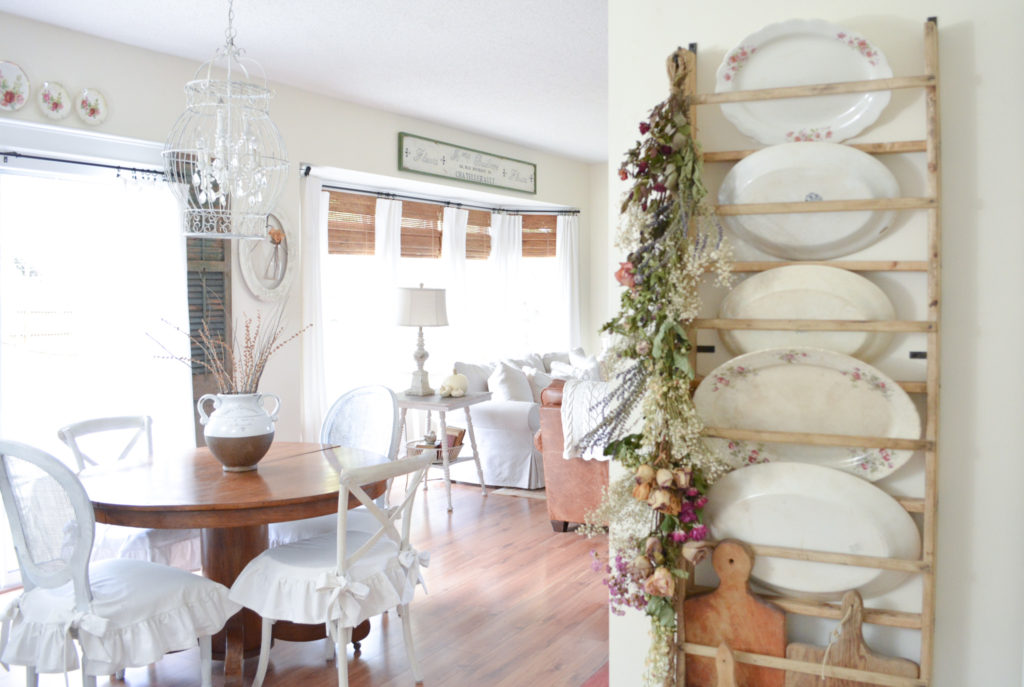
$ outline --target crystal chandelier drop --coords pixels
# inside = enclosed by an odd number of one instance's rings
[[[273,95],[267,86],[265,73],[255,61],[244,57],[244,51],[235,45],[233,0],[229,0],[228,24],[225,43],[209,61],[200,66],[185,88],[187,106],[169,135],[163,153],[165,175],[185,209],[184,232],[185,236],[212,238],[264,238],[267,233],[268,219],[284,187],[288,165],[284,143],[278,129],[269,116],[269,102]],[[253,66],[259,72],[261,83],[250,79],[250,70]]]

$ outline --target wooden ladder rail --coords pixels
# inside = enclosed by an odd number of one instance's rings
[[[848,321],[832,321],[817,326],[801,320],[790,320],[780,329],[797,329],[801,326],[869,331],[918,331],[927,334],[926,382],[899,382],[907,391],[926,394],[924,440],[884,439],[888,442],[920,448],[925,452],[925,497],[921,499],[898,499],[906,510],[923,514],[922,555],[918,562],[857,556],[856,566],[865,563],[906,566],[923,575],[922,613],[918,614],[878,611],[868,614],[870,621],[921,630],[920,678],[914,679],[873,672],[826,666],[737,651],[734,658],[739,662],[894,687],[929,687],[933,670],[935,607],[935,583],[934,572],[937,518],[939,371],[941,268],[941,152],[940,139],[938,38],[936,17],[930,17],[924,24],[925,73],[921,76],[697,95],[693,78],[684,90],[691,98],[691,120],[696,131],[695,106],[699,105],[905,88],[923,88],[925,93],[927,136],[925,140],[850,145],[870,154],[926,152],[928,198],[873,199],[808,203],[767,203],[718,206],[719,214],[730,215],[849,211],[875,209],[925,210],[928,214],[927,261],[747,261],[734,264],[735,272],[757,272],[789,264],[825,264],[855,271],[890,271],[923,272],[927,274],[927,321],[923,323],[899,322],[888,325]],[[693,323],[687,333],[694,342],[697,328],[732,329],[778,329],[779,321],[733,320],[706,318]],[[836,610],[800,600],[780,599],[787,611],[832,618]],[[753,547],[763,555],[828,557],[845,555],[778,547]],[[705,152],[702,159],[707,162],[737,161],[757,150]],[[809,443],[836,441],[833,435],[751,432],[761,437],[796,434]],[[716,648],[684,642],[681,649],[686,654],[715,657]],[[716,429],[719,435],[734,433],[743,436],[743,430]],[[688,48],[696,65],[696,43]],[[689,354],[695,367],[696,347]],[[681,612],[681,594],[676,597]],[[686,677],[683,668],[676,675]]]

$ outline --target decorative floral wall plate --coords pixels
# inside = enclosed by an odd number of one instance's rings
[[[870,155],[849,146],[827,143],[789,143],[764,148],[742,159],[727,174],[719,190],[719,204],[728,204],[893,198],[899,195],[899,183],[886,166]],[[772,255],[786,259],[828,259],[860,250],[878,241],[890,228],[893,216],[892,211],[858,211],[854,212],[800,213],[725,216],[722,221],[740,238]]]
[[[894,306],[884,292],[868,279],[849,271],[824,265],[791,265],[765,271],[750,277],[737,285],[720,304],[719,316],[723,318],[758,319],[891,320],[895,318]],[[720,330],[720,336],[727,348],[737,354],[771,348],[790,347],[811,347],[827,349],[869,361],[881,354],[891,342],[892,334],[887,332]]]
[[[31,87],[28,78],[19,66],[11,62],[0,61],[0,110],[11,112],[21,109],[28,100],[31,91]]]
[[[44,81],[41,85],[37,95],[37,103],[44,114],[51,119],[60,120],[70,115],[72,103],[70,95],[60,83],[51,81]]]
[[[791,20],[769,25],[743,39],[740,44],[727,53],[716,74],[716,92],[738,91],[790,86],[888,78],[893,74],[882,51],[861,36],[835,25],[819,20]],[[889,101],[891,92],[886,91],[722,104],[722,113],[743,133],[765,144],[801,141],[822,141],[839,142],[855,136],[876,120]]]
[[[76,111],[81,119],[87,123],[97,125],[101,123],[106,119],[108,112],[107,104],[104,97],[101,92],[93,88],[83,88],[76,101],[75,106]]]
[[[841,472],[820,466],[782,463],[750,466],[725,475],[710,488],[704,517],[713,539],[736,538],[755,545],[795,547],[811,550],[914,560],[919,557],[921,545],[920,533],[908,512],[891,497],[875,486]],[[784,594],[836,601],[847,591],[855,588],[865,597],[877,596],[896,587],[906,579],[908,573],[842,565],[764,557],[757,557],[750,578]]]
[[[753,352],[732,359],[708,374],[695,391],[694,402],[700,419],[709,427],[771,431],[918,439],[921,431],[919,413],[906,392],[888,377],[867,363],[836,352],[811,348],[779,348]],[[913,451],[744,441],[706,437],[704,441],[722,460],[735,467],[744,465],[779,461],[809,463],[840,469],[870,481],[881,479],[902,466],[912,455]]]

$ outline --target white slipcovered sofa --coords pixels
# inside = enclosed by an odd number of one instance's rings
[[[455,362],[454,371],[467,376],[469,392],[491,391],[493,399],[472,406],[470,410],[485,483],[489,486],[537,489],[544,487],[543,463],[540,451],[535,447],[534,438],[540,427],[540,393],[555,379],[600,379],[600,368],[594,357],[587,357],[580,348],[573,351],[537,354],[485,363]],[[467,461],[451,466],[451,477],[460,482],[479,483],[474,463]],[[448,417],[448,424],[461,425],[455,414]],[[462,455],[467,455],[470,447],[464,446]]]

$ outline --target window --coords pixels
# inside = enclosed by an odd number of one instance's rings
[[[375,196],[331,190],[328,213],[328,253],[340,255],[373,255],[375,234]],[[403,200],[402,208],[401,258],[441,258],[443,204],[439,203]],[[556,214],[523,214],[522,254],[524,258],[554,258],[556,253]],[[468,211],[466,259],[485,260],[491,255],[491,216],[489,211],[474,209]]]
[[[444,203],[401,200],[400,251],[394,266],[375,255],[377,198],[367,195],[331,190],[328,201],[327,248],[321,271],[325,320],[324,335],[326,392],[330,398],[361,384],[383,383],[400,390],[407,387],[415,363],[411,357],[416,345],[416,329],[395,326],[393,313],[397,286],[423,285],[447,289],[449,326],[424,329],[425,346],[430,356],[426,364],[432,386],[437,387],[457,360],[480,361],[567,348],[562,304],[559,300],[558,263],[556,257],[556,214],[523,214],[520,256],[508,282],[495,260],[490,210],[468,209],[464,258],[460,264],[444,254]]]

